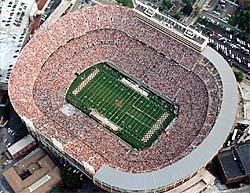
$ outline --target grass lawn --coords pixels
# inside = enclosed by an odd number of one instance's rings
[[[132,0],[118,0],[116,1],[124,6],[126,6],[132,8],[134,7],[133,4]]]

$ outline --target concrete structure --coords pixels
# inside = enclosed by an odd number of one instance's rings
[[[214,185],[215,179],[215,178],[210,172],[205,169],[202,169],[198,174],[194,176],[189,180],[188,180],[179,186],[167,192],[168,193],[198,193],[203,192],[213,185]]]

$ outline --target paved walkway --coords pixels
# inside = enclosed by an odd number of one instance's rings
[[[244,108],[244,113],[243,118],[249,120],[250,122],[250,81],[246,80],[245,80],[239,85],[241,85],[243,98]]]

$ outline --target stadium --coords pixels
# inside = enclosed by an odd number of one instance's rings
[[[139,4],[134,10],[118,6],[95,6],[82,9],[65,15],[55,23],[43,26],[34,36],[22,51],[12,72],[9,83],[9,95],[14,108],[26,124],[33,136],[52,151],[68,160],[75,166],[92,179],[95,184],[106,190],[113,192],[161,192],[173,189],[196,175],[217,153],[222,146],[234,124],[237,109],[238,97],[237,84],[231,69],[222,56],[208,46],[206,37],[172,19],[158,14],[150,15],[142,13],[148,11],[144,5]]]

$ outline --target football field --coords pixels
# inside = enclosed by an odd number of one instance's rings
[[[90,115],[108,127],[113,132],[133,147],[137,149],[142,149],[151,145],[158,137],[161,133],[175,117],[174,110],[174,106],[159,96],[141,86],[139,86],[132,80],[131,80],[123,74],[106,63],[100,63],[89,68],[79,75],[77,77],[70,86],[66,95],[66,100],[84,112]]]

